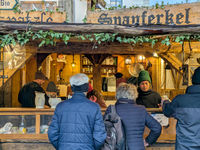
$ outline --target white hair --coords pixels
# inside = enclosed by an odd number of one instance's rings
[[[136,86],[132,84],[122,83],[120,83],[116,91],[116,97],[117,99],[124,98],[128,98],[129,100],[133,100],[135,101],[138,96],[138,94]]]
[[[88,83],[89,79],[86,74],[80,73],[75,75],[74,75],[70,77],[70,85],[73,86],[73,85],[78,86],[82,85],[86,83]]]

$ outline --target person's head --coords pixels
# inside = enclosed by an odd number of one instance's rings
[[[75,75],[74,75],[70,77],[70,83],[72,92],[77,93],[86,93],[88,91],[89,87],[88,83],[89,79],[90,78],[86,77],[88,76],[82,73],[80,73]]]
[[[57,96],[58,91],[59,91],[56,86],[54,82],[52,81],[50,81],[47,86],[46,91],[47,96],[52,98],[56,98]]]
[[[192,84],[195,85],[200,85],[200,67],[198,67],[195,71],[193,76],[192,77]]]
[[[46,81],[44,80],[48,80],[47,79],[43,73],[39,71],[35,73],[35,77],[34,81],[38,83],[40,85],[41,85]]]
[[[148,71],[142,70],[139,74],[138,81],[138,85],[141,90],[145,92],[149,90],[151,87],[151,79],[149,75]]]
[[[91,91],[87,93],[86,97],[94,102],[96,102],[98,100],[102,99],[102,98],[101,94],[96,90],[95,89],[91,90]]]
[[[116,90],[116,99],[124,98],[128,98],[129,100],[133,100],[135,101],[138,96],[138,94],[136,86],[132,84],[122,83],[121,82]]]
[[[119,72],[115,74],[115,76],[117,80],[123,77],[123,74]]]

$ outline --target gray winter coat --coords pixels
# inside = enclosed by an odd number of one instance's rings
[[[188,87],[185,94],[183,95],[179,95],[174,98],[172,102],[166,101],[164,101],[163,108],[163,112],[165,116],[169,117],[173,117],[178,120],[177,121],[176,130],[176,145],[175,149],[178,150],[200,150],[200,85],[193,85]]]

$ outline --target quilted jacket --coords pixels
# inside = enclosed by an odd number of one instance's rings
[[[52,119],[52,121],[49,127],[48,134],[49,139],[53,146],[58,150],[98,150],[103,144],[107,135],[105,130],[105,126],[103,120],[100,107],[98,104],[93,102],[86,98],[84,94],[82,93],[74,93],[71,99],[65,101],[58,104],[55,110],[54,115]]]
[[[165,116],[169,117],[173,117],[178,120],[177,121],[176,130],[176,144],[175,149],[178,150],[200,150],[200,85],[193,85],[188,87],[185,94],[176,96],[172,101],[172,102],[167,101],[169,100],[164,101],[163,106],[163,112]]]
[[[127,142],[130,150],[145,150],[143,140],[143,135],[145,127],[146,125],[151,131],[147,137],[145,139],[147,143],[152,144],[157,140],[161,133],[161,125],[147,112],[145,107],[140,105],[137,105],[134,101],[126,99],[118,99],[115,105],[116,107],[117,114],[120,116],[126,126],[127,130]],[[109,106],[106,111],[104,116],[107,114],[111,112],[111,107]]]

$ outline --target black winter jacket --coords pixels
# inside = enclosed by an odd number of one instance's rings
[[[147,112],[145,107],[137,105],[134,101],[126,99],[118,99],[116,103],[116,108],[117,114],[121,117],[125,124],[127,129],[127,135],[128,145],[130,150],[144,150],[143,135],[145,127],[145,125],[151,130],[150,134],[145,139],[147,143],[152,144],[157,140],[161,133],[161,125]],[[111,112],[111,106],[109,106],[106,111],[104,116],[107,114]]]
[[[40,92],[46,93],[45,92],[43,88],[36,82],[32,81],[34,82],[29,82],[24,85],[20,90],[19,94],[18,95],[18,99],[19,103],[23,106],[21,107],[35,107],[35,91]],[[48,99],[49,99],[47,95],[45,94],[45,105],[50,106],[49,101],[48,103]]]
[[[167,101],[169,100],[164,101],[163,106],[163,112],[165,116],[169,117],[173,117],[178,120],[177,121],[176,130],[176,145],[175,149],[178,150],[200,150],[200,85],[193,85],[188,87],[185,94],[183,95],[179,95],[174,98],[172,102]]]
[[[143,105],[147,108],[156,108],[160,107],[157,105],[161,103],[161,96],[156,92],[152,90],[147,90],[149,91],[143,92],[139,87],[138,90],[138,95],[139,93],[137,100],[136,98],[136,103],[139,105]]]

